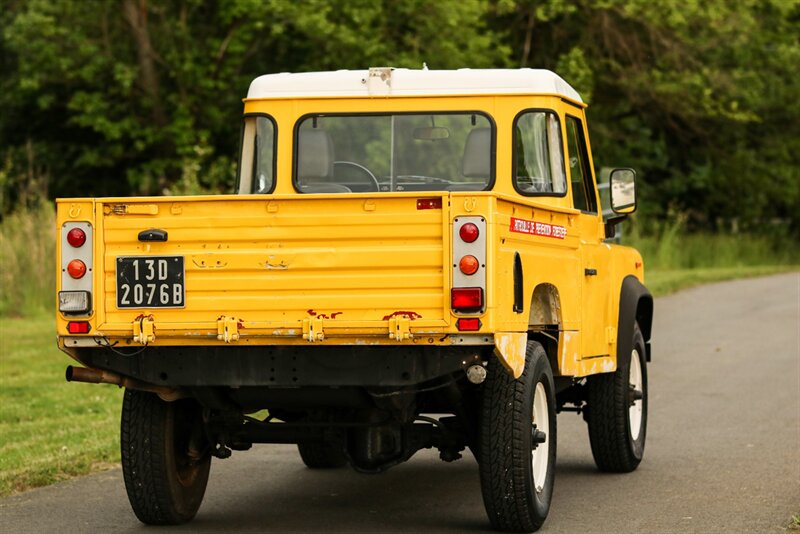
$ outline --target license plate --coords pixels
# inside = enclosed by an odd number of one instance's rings
[[[183,256],[141,256],[139,257],[118,257],[116,261],[117,297],[117,308],[184,308],[185,292],[184,282],[185,276]]]

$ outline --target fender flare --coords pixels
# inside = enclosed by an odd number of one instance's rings
[[[651,348],[650,343],[652,328],[653,308],[653,297],[647,288],[633,275],[628,275],[623,280],[620,293],[617,344],[617,355],[624,354],[631,354],[634,325],[637,321],[645,341],[646,357],[647,362],[651,362]]]

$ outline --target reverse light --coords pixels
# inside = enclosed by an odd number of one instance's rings
[[[89,322],[85,321],[70,321],[67,325],[67,331],[71,334],[87,334],[91,329]]]
[[[462,312],[474,312],[481,311],[483,304],[483,289],[479,287],[472,287],[468,288],[451,288],[451,306],[454,310]]]
[[[456,326],[459,331],[477,331],[481,329],[482,324],[479,318],[461,318],[456,321]]]
[[[459,235],[462,240],[468,243],[472,243],[478,239],[480,233],[478,227],[473,223],[465,223],[459,230]]]
[[[77,259],[69,262],[67,267],[67,271],[70,276],[75,279],[79,279],[83,277],[86,273],[86,264],[82,261]]]
[[[75,314],[88,313],[90,310],[90,293],[87,291],[62,291],[58,293],[59,303],[59,311],[63,313]]]
[[[479,270],[480,264],[476,257],[471,255],[467,255],[462,257],[459,263],[459,270],[466,275],[473,275]]]
[[[67,242],[73,247],[78,248],[84,245],[86,241],[86,235],[84,231],[80,228],[75,227],[70,230],[67,234]]]

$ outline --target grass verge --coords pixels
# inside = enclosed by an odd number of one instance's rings
[[[65,381],[64,369],[73,361],[56,348],[54,319],[48,316],[38,315],[27,319],[0,318],[0,496],[48,484],[115,464],[119,461],[119,434],[118,421],[122,391],[114,386],[70,384]]]
[[[645,277],[647,287],[654,296],[664,296],[677,291],[704,284],[729,280],[763,276],[785,272],[800,271],[800,266],[784,265],[777,266],[756,266],[720,267],[689,269],[646,270]]]

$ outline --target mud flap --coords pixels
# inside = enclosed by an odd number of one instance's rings
[[[503,365],[516,380],[522,375],[524,369],[527,343],[527,333],[524,332],[520,333],[510,332],[512,333],[497,333],[494,335],[495,347],[495,354]]]

